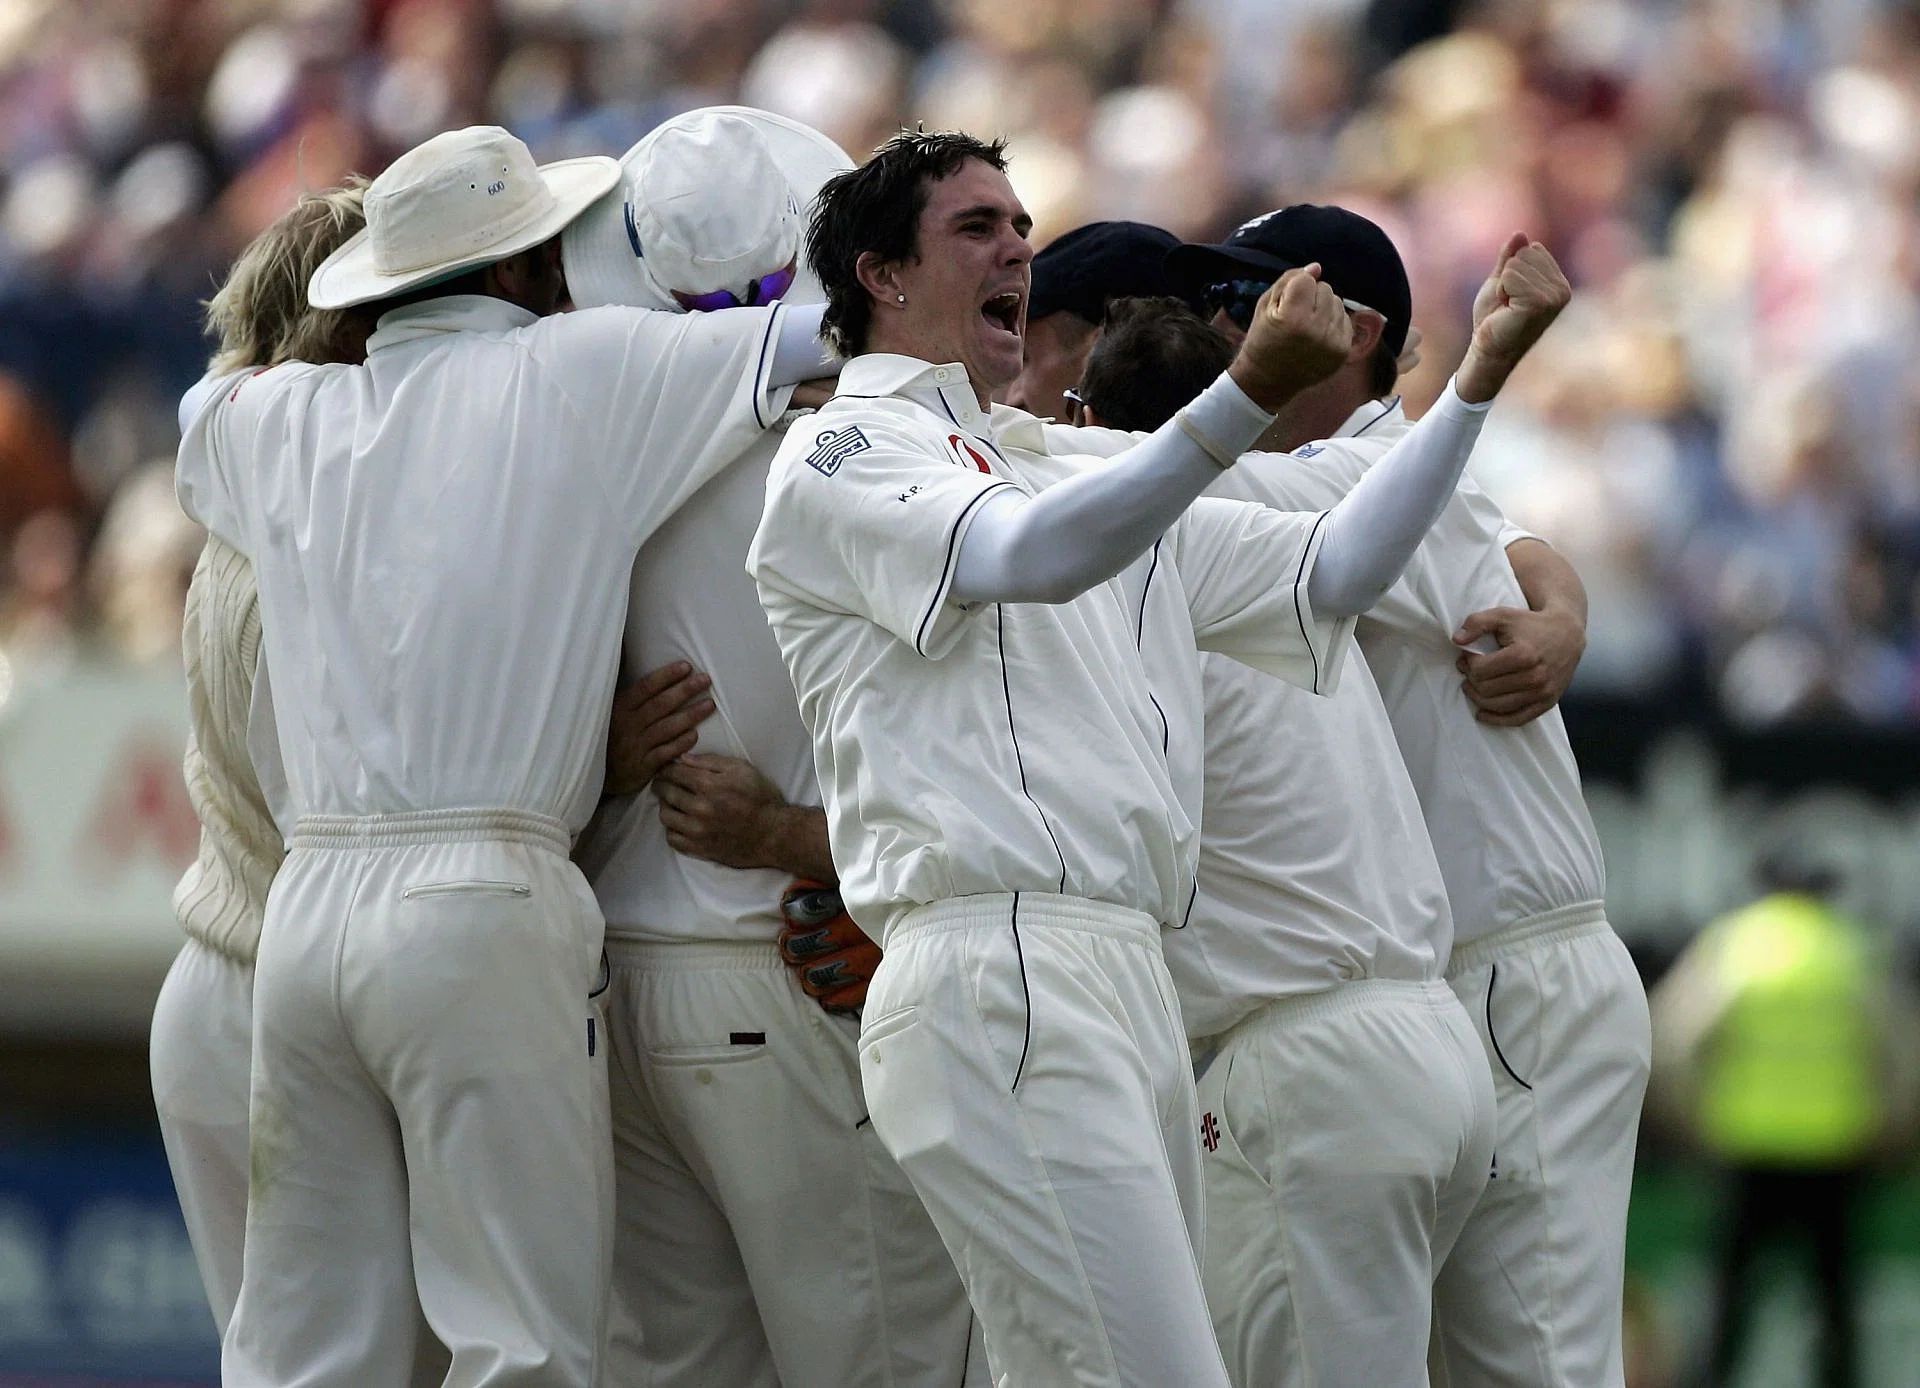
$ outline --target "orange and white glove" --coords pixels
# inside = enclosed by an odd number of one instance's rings
[[[863,1005],[872,978],[882,956],[882,950],[846,914],[837,888],[802,879],[794,882],[781,897],[780,910],[785,923],[779,937],[780,952],[804,991],[831,1013],[855,1013]]]

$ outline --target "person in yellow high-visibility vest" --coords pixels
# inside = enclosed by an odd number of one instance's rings
[[[1851,1388],[1855,1381],[1851,1204],[1859,1176],[1905,1129],[1902,1079],[1913,1067],[1897,1063],[1912,1034],[1913,1008],[1865,927],[1832,905],[1836,875],[1781,855],[1761,867],[1766,896],[1706,926],[1654,993],[1655,1075],[1703,1147],[1727,1169],[1730,1187],[1706,1383],[1727,1382],[1747,1326],[1755,1254],[1783,1236],[1811,1241],[1823,1324],[1819,1382],[1827,1388]]]

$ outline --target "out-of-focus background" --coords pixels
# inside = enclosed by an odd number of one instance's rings
[[[1592,593],[1591,649],[1566,710],[1608,856],[1610,914],[1654,982],[1706,923],[1760,894],[1755,865],[1782,847],[1832,868],[1888,979],[1911,977],[1920,918],[1920,7],[1911,0],[60,0],[0,0],[0,1383],[213,1382],[212,1328],[172,1200],[145,1087],[144,1032],[154,993],[178,942],[166,898],[197,833],[177,769],[185,719],[178,650],[182,594],[201,539],[172,502],[174,402],[204,364],[196,313],[236,250],[303,191],[380,167],[430,133],[481,120],[509,126],[543,158],[619,152],[663,118],[699,104],[742,101],[810,121],[859,157],[904,120],[1007,135],[1039,241],[1092,218],[1133,217],[1207,240],[1288,201],[1341,201],[1382,221],[1410,261],[1427,359],[1409,401],[1430,401],[1456,357],[1470,297],[1505,234],[1524,227],[1557,250],[1580,296],[1504,398],[1473,469],[1510,512],[1573,559]],[[1648,1122],[1630,1251],[1631,1384],[1682,1384],[1703,1350],[1730,1203],[1675,1087]],[[1895,1126],[1872,1154],[1852,1229],[1861,1384],[1920,1384],[1920,1186]],[[1735,1384],[1814,1383],[1819,1281],[1763,1259]]]

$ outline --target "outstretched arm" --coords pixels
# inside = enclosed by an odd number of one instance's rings
[[[1495,268],[1476,299],[1473,337],[1464,361],[1437,406],[1329,512],[1321,553],[1308,579],[1307,594],[1316,612],[1331,616],[1352,615],[1368,610],[1397,578],[1452,495],[1489,405],[1513,370],[1571,299],[1571,287],[1546,248],[1518,233],[1504,246]]]
[[[1118,572],[1147,549],[1272,422],[1273,412],[1300,390],[1324,378],[1343,361],[1352,329],[1337,295],[1318,281],[1318,265],[1287,273],[1264,296],[1248,336],[1231,368],[1156,433],[1115,457],[1110,466],[1075,475],[1030,498],[1009,487],[985,501],[963,537],[950,592],[961,602],[1003,601],[1066,602]]]
[[[786,305],[782,315],[768,379],[771,386],[779,387],[838,376],[842,363],[820,337],[825,305]]]

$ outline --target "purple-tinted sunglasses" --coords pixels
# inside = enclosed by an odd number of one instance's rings
[[[728,289],[699,294],[672,291],[674,299],[685,309],[696,312],[716,311],[721,309],[767,305],[780,298],[791,288],[796,276],[797,261],[789,261],[785,267],[750,282],[744,299]]]

